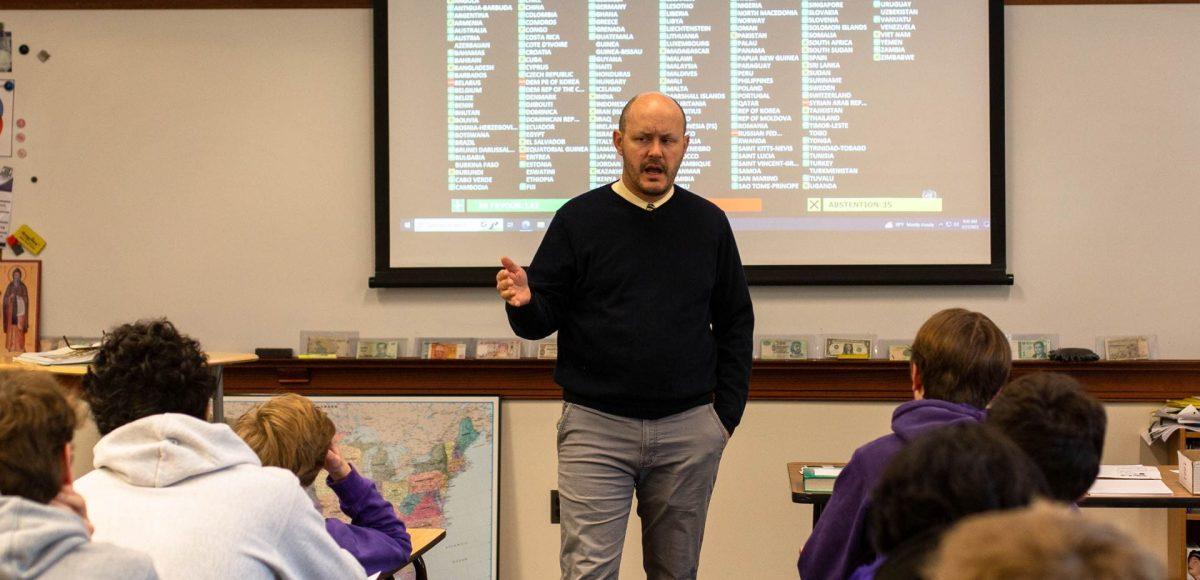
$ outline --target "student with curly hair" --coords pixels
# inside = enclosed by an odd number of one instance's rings
[[[145,554],[113,545],[89,540],[92,530],[84,500],[72,489],[71,442],[77,422],[76,409],[52,377],[44,373],[0,371],[0,494],[0,576],[5,579],[39,578],[45,580],[73,578],[149,580],[158,578],[151,560]]]
[[[352,517],[350,525],[332,517],[325,520],[326,529],[339,545],[355,556],[369,574],[393,571],[407,564],[411,553],[411,539],[403,522],[399,520],[392,505],[383,498],[372,481],[362,475],[348,462],[344,460],[334,439],[336,428],[331,419],[308,399],[300,395],[289,393],[271,399],[247,412],[237,419],[233,429],[254,451],[265,465],[288,469],[298,476],[300,485],[306,488],[313,483],[322,468],[329,474],[325,482],[337,495],[342,512]]]
[[[122,325],[109,332],[83,382],[84,397],[91,405],[101,437],[94,450],[95,470],[77,480],[76,487],[88,501],[97,539],[140,549],[151,556],[162,578],[262,579],[275,578],[362,578],[365,572],[352,555],[338,547],[325,529],[320,515],[289,470],[262,467],[258,456],[225,424],[206,423],[207,407],[216,385],[198,342],[182,334],[166,319],[157,319]]]

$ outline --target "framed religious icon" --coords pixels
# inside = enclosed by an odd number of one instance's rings
[[[0,279],[5,285],[2,306],[3,322],[2,326],[4,335],[3,355],[14,356],[27,352],[37,352],[39,346],[38,342],[40,313],[40,291],[41,261],[0,261]]]

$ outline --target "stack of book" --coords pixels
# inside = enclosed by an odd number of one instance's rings
[[[36,352],[27,352],[17,356],[13,360],[19,362],[42,365],[66,365],[91,363],[95,358],[99,344],[89,347],[76,347],[68,346],[48,351]]]
[[[837,478],[842,471],[842,467],[826,467],[806,466],[803,468],[804,488],[805,492],[812,493],[832,493]]]
[[[1142,434],[1142,438],[1148,445],[1152,445],[1155,439],[1165,441],[1178,430],[1182,429],[1200,432],[1200,397],[1194,396],[1183,399],[1170,400],[1162,407],[1153,413],[1155,420]]]

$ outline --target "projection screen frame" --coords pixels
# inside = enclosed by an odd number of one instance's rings
[[[1003,0],[988,0],[990,137],[990,228],[991,260],[990,264],[943,265],[746,265],[745,271],[749,284],[761,286],[913,285],[1012,285],[1015,277],[1007,272],[1005,187],[1004,34]],[[390,174],[388,36],[387,0],[373,0],[373,29],[375,132],[375,275],[369,278],[369,288],[402,287],[493,287],[498,264],[492,267],[392,267],[390,252]]]

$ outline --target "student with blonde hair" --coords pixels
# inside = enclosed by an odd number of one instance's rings
[[[393,571],[407,564],[411,554],[411,540],[404,523],[398,518],[392,505],[382,497],[372,481],[358,473],[342,456],[334,438],[337,429],[331,419],[307,398],[291,393],[273,398],[243,414],[235,423],[234,430],[254,451],[265,465],[288,469],[297,475],[303,488],[312,485],[322,468],[329,473],[325,483],[338,495],[341,511],[351,517],[351,525],[330,517],[325,520],[326,528],[337,544],[355,556],[369,574]]]
[[[1131,538],[1109,525],[1094,521],[1062,505],[1040,502],[1029,508],[978,515],[964,519],[944,536],[939,549],[927,570],[926,577],[936,580],[1038,580],[1050,578],[1057,580],[1163,580],[1168,576],[1161,562]]]

